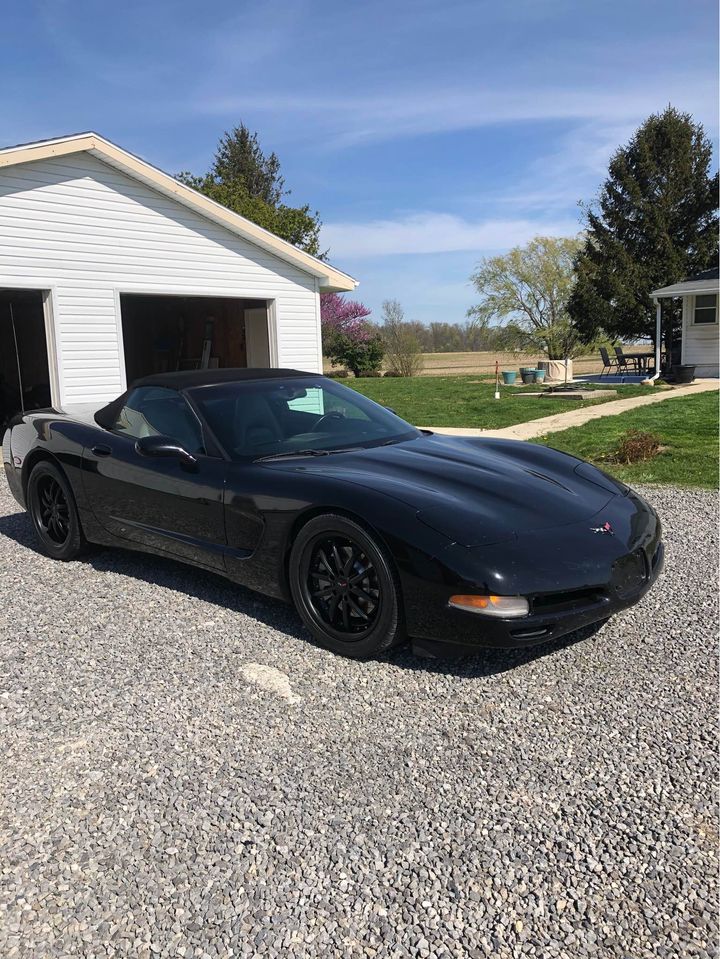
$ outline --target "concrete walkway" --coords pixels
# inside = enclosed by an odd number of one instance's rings
[[[720,387],[719,380],[699,380],[694,384],[661,391],[654,391],[648,386],[648,395],[617,400],[551,415],[498,430],[483,430],[475,428],[429,427],[433,432],[442,434],[469,437],[496,437],[520,440],[528,440],[553,432],[561,431],[593,420],[671,399],[713,390],[717,391]]]

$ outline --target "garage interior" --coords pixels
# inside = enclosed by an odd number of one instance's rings
[[[44,309],[44,292],[39,290],[0,289],[0,439],[4,427],[18,412],[51,406],[51,392]]]
[[[128,383],[149,374],[180,370],[231,368],[270,365],[268,301],[263,300],[193,296],[121,294],[120,298],[125,364]]]

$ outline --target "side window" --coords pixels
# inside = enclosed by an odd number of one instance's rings
[[[694,324],[714,324],[717,320],[717,295],[711,294],[709,295],[696,295],[694,306],[694,316],[693,320]]]
[[[131,391],[112,428],[113,432],[136,439],[154,435],[166,436],[178,442],[189,452],[195,454],[205,452],[201,426],[197,418],[182,395],[174,390],[158,387],[141,387]]]

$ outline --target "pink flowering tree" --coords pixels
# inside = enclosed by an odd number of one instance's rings
[[[334,364],[346,367],[357,376],[375,372],[379,369],[384,353],[381,335],[366,321],[372,312],[359,301],[349,300],[336,293],[321,294],[321,319],[323,352]]]

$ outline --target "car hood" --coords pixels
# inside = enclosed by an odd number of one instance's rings
[[[615,496],[623,493],[625,488],[595,468],[571,456],[531,443],[490,439],[467,439],[433,434],[393,445],[324,457],[305,470],[385,493],[416,509],[419,520],[458,543],[467,546],[486,545],[519,536],[523,531],[548,529],[580,522],[596,515]]]

